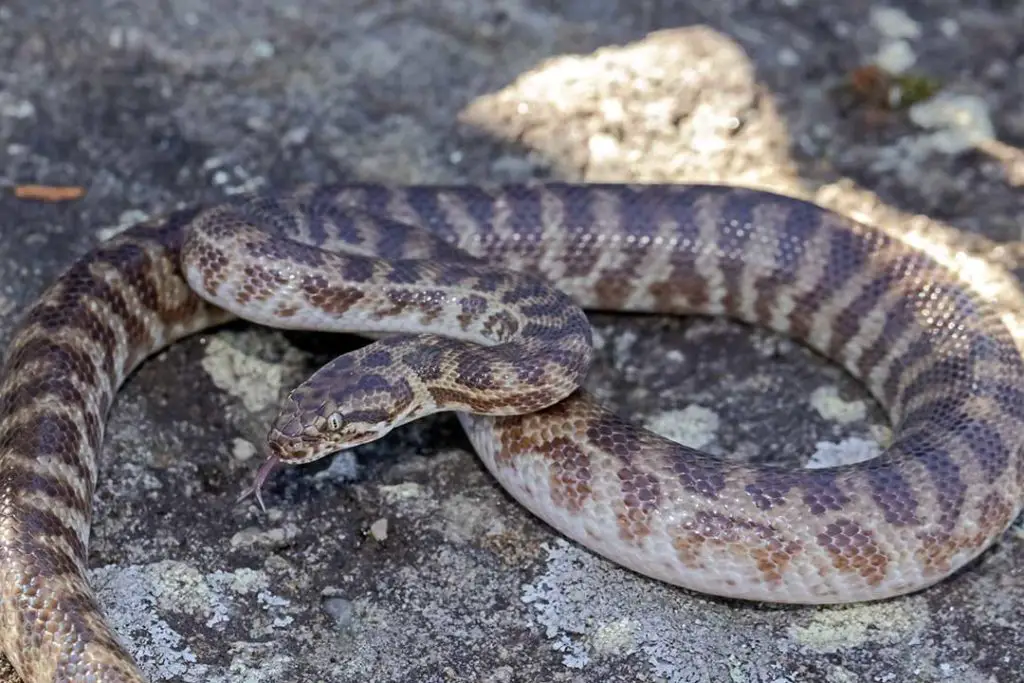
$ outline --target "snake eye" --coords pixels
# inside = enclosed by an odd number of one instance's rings
[[[338,413],[332,413],[326,417],[326,422],[327,426],[330,431],[340,431],[343,425],[343,417]]]

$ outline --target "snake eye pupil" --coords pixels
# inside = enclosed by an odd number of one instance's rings
[[[342,428],[343,420],[340,414],[336,413],[331,413],[327,418],[327,427],[332,431],[338,431]]]

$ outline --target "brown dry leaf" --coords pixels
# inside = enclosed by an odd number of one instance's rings
[[[54,202],[75,200],[81,198],[85,193],[85,188],[77,186],[53,186],[29,184],[15,186],[14,190],[16,198]]]

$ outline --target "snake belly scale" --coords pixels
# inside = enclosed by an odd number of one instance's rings
[[[1024,360],[1002,313],[961,271],[900,240],[797,199],[729,186],[548,185],[385,188],[373,185],[324,186],[182,211],[126,231],[75,262],[29,309],[12,337],[0,380],[0,645],[26,683],[139,683],[145,679],[103,617],[84,576],[93,493],[107,412],[120,384],[145,358],[175,340],[238,315],[280,327],[318,329],[326,316],[345,318],[347,328],[387,336],[298,388],[269,439],[278,460],[305,461],[320,438],[335,447],[436,409],[455,409],[481,459],[508,492],[552,527],[589,548],[640,573],[700,592],[769,602],[836,603],[877,599],[919,590],[948,576],[996,541],[1021,510],[1024,486]],[[798,338],[856,375],[886,409],[894,429],[891,441],[879,458],[837,468],[794,470],[724,461],[668,441],[606,411],[577,386],[590,362],[589,330],[575,305],[596,310],[732,316]],[[398,365],[415,371],[416,381],[399,381]],[[340,396],[325,383],[339,380],[350,390]],[[358,426],[331,442],[343,424]],[[361,405],[353,416],[338,408]]]

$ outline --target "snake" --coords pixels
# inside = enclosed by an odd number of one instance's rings
[[[126,229],[77,260],[25,311],[13,332],[0,376],[0,646],[25,683],[141,683],[146,678],[106,620],[85,575],[91,508],[107,415],[119,387],[144,360],[175,341],[238,317],[279,328],[364,332],[372,341],[324,366],[289,394],[267,435],[266,454],[252,490],[279,464],[298,464],[378,438],[397,426],[436,411],[454,411],[483,464],[510,496],[560,534],[629,570],[691,591],[747,601],[822,605],[879,600],[922,590],[952,575],[996,542],[1021,511],[1024,487],[1024,361],[1012,317],[957,259],[944,259],[890,231],[852,220],[812,202],[749,187],[692,184],[582,184],[553,182],[512,185],[391,186],[366,183],[330,184],[243,196],[171,212]],[[610,411],[580,386],[593,362],[593,340],[586,311],[728,317],[796,339],[858,378],[890,418],[891,434],[878,456],[865,461],[825,468],[796,468],[719,457],[676,443]]]

